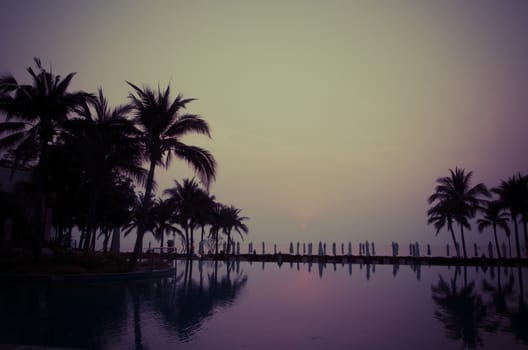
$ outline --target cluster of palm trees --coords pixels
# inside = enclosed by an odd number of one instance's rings
[[[137,234],[134,250],[134,261],[143,251],[143,235],[150,230],[161,240],[165,232],[178,229],[173,225],[179,224],[192,246],[193,230],[199,225],[204,229],[208,224],[213,235],[224,231],[229,238],[233,226],[244,232],[248,232],[238,209],[214,203],[208,192],[209,186],[215,179],[217,163],[211,153],[204,149],[182,142],[182,137],[193,133],[210,137],[209,125],[201,116],[184,112],[187,106],[193,99],[179,95],[173,99],[170,94],[170,88],[163,89],[141,88],[127,81],[131,89],[128,103],[111,109],[102,91],[92,94],[83,91],[69,92],[68,89],[75,72],[62,77],[43,67],[40,59],[35,59],[35,66],[27,69],[32,80],[31,84],[19,84],[11,74],[0,77],[0,114],[5,118],[0,124],[0,152],[14,170],[24,166],[31,170],[33,181],[24,190],[32,194],[34,204],[28,212],[32,222],[30,237],[38,251],[44,237],[46,224],[51,220],[61,236],[76,226],[83,231],[81,248],[94,249],[97,231],[105,238],[105,247],[110,233],[121,227],[135,226]],[[194,171],[204,189],[191,179],[166,193],[171,197],[166,200],[155,200],[155,171],[160,166],[168,167],[173,157],[186,161]],[[214,224],[212,219],[198,216],[205,210],[199,206],[205,202],[198,198],[192,198],[194,205],[189,204],[189,198],[179,198],[185,194],[208,197],[210,207],[225,214],[236,212],[237,224]],[[143,193],[135,193],[135,183],[144,187]],[[183,192],[192,189],[194,193]]]
[[[446,227],[451,236],[458,255],[460,257],[459,245],[454,232],[454,225],[459,226],[464,258],[467,258],[465,239],[465,230],[471,230],[470,220],[481,214],[477,221],[478,228],[480,232],[487,228],[491,227],[493,231],[495,244],[498,257],[502,258],[497,231],[498,227],[504,231],[508,239],[509,253],[511,258],[510,224],[515,234],[516,251],[518,259],[522,257],[522,249],[519,237],[519,225],[522,224],[524,233],[524,252],[528,254],[528,234],[527,230],[528,210],[528,176],[520,173],[501,181],[500,185],[490,190],[482,183],[472,186],[471,181],[474,172],[459,168],[450,169],[450,176],[438,178],[435,192],[429,197],[428,201],[431,206],[427,212],[428,218],[428,224],[433,224],[438,234],[442,228]]]
[[[194,233],[199,230],[203,250],[201,254],[205,253],[204,242],[214,242],[214,253],[219,254],[219,242],[221,232],[226,236],[226,249],[222,252],[227,253],[234,251],[230,247],[234,239],[230,236],[233,231],[238,233],[242,239],[249,231],[245,221],[249,219],[241,214],[241,209],[220,203],[193,179],[185,179],[181,183],[174,180],[174,186],[163,191],[164,197],[154,199],[149,211],[148,219],[145,225],[145,232],[151,232],[160,242],[163,251],[164,245],[164,236],[172,234],[174,238],[177,234],[184,243],[184,248],[188,255],[195,254],[195,238]],[[129,234],[133,229],[138,227],[142,208],[141,203],[137,202],[132,211],[132,219],[125,228],[125,235]]]

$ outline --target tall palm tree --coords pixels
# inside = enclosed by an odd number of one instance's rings
[[[132,122],[125,117],[130,110],[130,106],[124,105],[111,109],[101,89],[99,89],[97,97],[88,103],[83,104],[78,110],[80,117],[69,120],[64,122],[62,137],[67,148],[72,150],[80,163],[83,176],[79,181],[89,189],[88,226],[87,232],[89,238],[94,234],[96,209],[99,198],[101,187],[120,174],[130,176],[140,182],[145,179],[145,171],[141,166],[141,145],[137,137],[138,131]],[[89,248],[85,245],[85,249]]]
[[[137,260],[142,251],[143,237],[145,230],[145,222],[147,222],[148,210],[151,204],[150,200],[154,184],[155,170],[158,165],[168,167],[173,156],[183,159],[192,167],[206,187],[215,179],[216,169],[216,162],[213,156],[207,151],[201,148],[183,143],[180,139],[187,134],[194,133],[210,136],[208,124],[199,115],[187,114],[182,112],[193,99],[186,99],[179,95],[172,101],[169,86],[162,92],[158,87],[157,91],[147,87],[142,89],[132,83],[127,82],[134,92],[129,95],[134,112],[134,121],[141,133],[140,139],[144,149],[144,158],[149,164],[149,168],[145,188],[145,194],[143,204],[143,213],[138,227],[133,260]]]
[[[44,230],[44,215],[47,207],[48,177],[49,170],[48,163],[48,153],[50,145],[54,143],[61,124],[73,112],[87,100],[93,96],[81,91],[70,93],[68,89],[75,73],[70,73],[63,78],[43,68],[40,59],[34,58],[36,68],[28,67],[27,71],[32,79],[32,84],[19,84],[12,75],[7,75],[0,78],[0,113],[5,114],[5,122],[0,123],[0,134],[7,134],[0,139],[0,150],[14,150],[14,168],[21,162],[33,161],[37,159],[36,174],[39,197],[37,208],[37,243],[43,238]]]
[[[466,173],[464,169],[455,168],[455,170],[449,169],[450,176],[436,179],[437,184],[435,191],[428,199],[429,203],[439,205],[450,212],[451,218],[459,225],[464,254],[464,258],[467,258],[467,254],[464,233],[464,228],[468,229],[472,228],[468,220],[475,216],[478,209],[482,207],[483,200],[479,197],[484,196],[489,197],[490,194],[483,182],[471,187],[472,171]]]
[[[227,244],[226,253],[230,252],[231,233],[234,229],[243,239],[243,233],[248,234],[249,230],[247,225],[243,222],[250,219],[244,216],[240,216],[241,209],[235,207],[231,205],[232,206],[222,206],[220,210],[221,224],[223,232],[227,235]]]
[[[455,236],[453,228],[454,216],[453,206],[450,203],[450,201],[441,201],[432,207],[427,211],[428,219],[427,225],[434,224],[436,231],[437,236],[440,230],[446,226],[451,235],[454,247],[456,249],[458,257],[460,257],[458,246],[458,243]]]
[[[499,258],[503,258],[501,256],[499,244],[497,236],[497,227],[502,228],[508,236],[509,234],[508,219],[505,212],[504,214],[502,203],[498,201],[487,201],[484,210],[484,217],[477,220],[478,228],[479,232],[481,232],[488,227],[492,227],[493,229],[494,236],[497,253]]]
[[[520,243],[519,239],[518,218],[523,216],[523,213],[527,210],[528,204],[528,193],[526,176],[522,176],[521,173],[511,177],[506,181],[502,180],[500,186],[491,190],[498,195],[503,206],[509,210],[514,229],[518,259],[521,255]],[[527,238],[525,233],[525,241],[528,242]]]

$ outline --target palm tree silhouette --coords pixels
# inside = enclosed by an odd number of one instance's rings
[[[36,175],[39,198],[36,217],[38,233],[36,238],[38,247],[44,233],[44,214],[47,207],[48,177],[49,172],[48,161],[48,154],[49,148],[56,140],[58,130],[69,114],[73,112],[86,101],[91,99],[92,95],[81,91],[71,93],[67,91],[75,73],[70,73],[63,78],[50,72],[43,68],[40,59],[35,58],[35,70],[28,66],[27,71],[33,80],[31,85],[19,84],[12,75],[7,75],[0,78],[0,112],[4,113],[6,122],[0,123],[0,134],[8,134],[0,139],[0,150],[14,149],[14,169],[22,162],[32,161],[38,159],[36,167]]]
[[[169,200],[164,200],[160,198],[155,200],[151,210],[153,225],[154,225],[153,232],[154,236],[160,241],[160,245],[163,250],[164,244],[164,238],[165,234],[177,234],[181,236],[182,234],[181,230],[175,225],[174,215],[176,211],[174,204]]]
[[[454,216],[453,207],[448,200],[439,202],[427,211],[428,219],[427,225],[434,224],[436,231],[437,236],[440,230],[446,226],[451,235],[453,242],[454,247],[457,252],[457,256],[460,257],[460,253],[458,248],[458,244],[453,230],[453,226]]]
[[[487,201],[483,211],[484,217],[477,220],[478,228],[479,232],[482,232],[485,228],[492,227],[493,229],[494,236],[497,253],[499,258],[501,258],[500,248],[497,236],[497,226],[503,229],[509,237],[508,219],[504,211],[501,202],[497,201]]]
[[[519,216],[525,217],[524,213],[525,213],[528,207],[528,198],[527,177],[519,174],[509,178],[507,181],[502,180],[500,186],[491,190],[498,195],[502,204],[502,205],[509,210],[511,218],[514,228],[517,252],[517,257],[520,258],[521,254],[518,228],[518,224],[517,220]],[[525,230],[525,243],[528,244],[528,238]],[[526,220],[523,221],[525,228],[526,226]]]
[[[194,229],[201,224],[205,225],[204,217],[208,214],[204,212],[209,208],[209,194],[199,186],[199,184],[193,179],[184,179],[181,185],[178,181],[174,181],[175,186],[164,191],[164,195],[169,195],[169,201],[178,207],[177,217],[177,221],[184,230],[188,254],[191,256],[194,252]]]
[[[464,256],[467,260],[467,255],[464,234],[464,228],[470,229],[471,227],[469,220],[474,217],[478,209],[482,207],[482,200],[478,197],[483,196],[489,197],[490,195],[485,185],[481,183],[471,187],[472,171],[466,173],[464,169],[455,168],[455,170],[449,169],[450,176],[436,179],[437,185],[434,192],[428,199],[430,204],[436,203],[435,207],[438,207],[440,211],[444,211],[448,213],[447,217],[459,224]]]
[[[248,234],[249,230],[247,225],[243,222],[250,219],[244,216],[240,216],[241,209],[235,207],[231,205],[232,206],[222,206],[220,209],[220,218],[222,230],[226,234],[227,238],[227,242],[226,253],[230,252],[231,233],[234,229],[243,239],[243,233]]]
[[[133,260],[136,261],[142,251],[143,239],[149,208],[151,204],[150,200],[154,184],[155,169],[159,165],[168,166],[173,156],[183,159],[193,168],[202,182],[207,186],[215,179],[216,167],[216,162],[213,156],[207,151],[199,147],[187,145],[181,141],[181,137],[190,133],[202,134],[210,137],[209,126],[199,115],[181,113],[193,99],[186,99],[179,95],[172,101],[170,97],[170,88],[168,87],[163,91],[156,91],[147,87],[142,89],[132,83],[127,82],[134,92],[129,95],[134,112],[134,120],[141,133],[140,139],[144,148],[144,159],[149,162],[149,169],[145,186],[145,196],[142,204],[143,212],[138,227]]]
[[[102,186],[110,181],[119,174],[130,176],[140,182],[145,179],[145,171],[141,166],[141,145],[137,137],[138,131],[130,120],[126,119],[126,115],[130,111],[130,107],[126,105],[110,109],[102,90],[99,89],[97,97],[88,103],[84,103],[78,110],[80,117],[64,121],[62,137],[67,148],[71,149],[74,153],[81,165],[82,178],[78,179],[89,189],[88,220],[87,238],[84,249],[88,248],[87,244],[95,233],[95,222],[96,208],[99,201],[100,190]]]

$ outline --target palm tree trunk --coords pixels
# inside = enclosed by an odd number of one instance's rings
[[[218,250],[219,236],[219,232],[220,231],[216,230],[215,235],[215,254],[218,255]]]
[[[457,244],[458,246],[456,239],[452,226],[449,226],[449,231],[450,231],[454,246],[454,248],[457,253],[457,257],[460,257],[460,253],[458,249],[457,248]]]
[[[524,214],[523,217],[523,227],[524,231],[525,245],[525,250],[526,250],[525,254],[528,254],[528,239],[527,224],[527,220]]]
[[[497,236],[496,226],[494,223],[493,228],[495,241],[497,253],[500,260],[502,258],[501,255],[500,251],[499,244]]]
[[[88,238],[87,242],[92,240],[91,239],[92,235],[95,235],[95,224],[96,206],[98,198],[98,190],[97,186],[90,191],[89,200],[88,212],[87,223],[87,230]],[[85,245],[84,249],[88,251],[88,244],[85,243]]]
[[[509,258],[513,257],[512,256],[511,240],[510,236],[507,236],[508,240],[509,250]]]
[[[514,225],[515,239],[516,239],[517,257],[520,258],[521,258],[520,246],[518,230],[518,226],[517,222],[516,217],[517,216],[512,213],[511,212],[512,221]]]
[[[190,248],[189,245],[189,233],[187,225],[185,227],[185,245],[187,253],[188,255],[189,253]]]
[[[192,257],[194,253],[194,229],[192,225],[190,228],[190,244],[189,257]]]
[[[465,242],[463,226],[461,225],[460,224],[461,234],[461,238],[463,247],[464,259],[467,259],[467,255]]]
[[[156,162],[151,156],[150,162],[150,166],[145,187],[145,192],[142,205],[142,211],[138,225],[137,234],[134,250],[134,253],[132,259],[132,263],[136,263],[142,252],[143,248],[143,238],[145,231],[148,218],[148,212],[150,205],[150,198],[153,186]]]

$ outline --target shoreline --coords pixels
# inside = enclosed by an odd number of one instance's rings
[[[484,257],[465,258],[451,257],[440,257],[384,256],[374,256],[322,255],[324,256],[314,255],[310,256],[306,255],[278,254],[239,254],[241,255],[211,254],[213,255],[197,256],[192,257],[191,260],[215,261],[226,261],[269,262],[274,262],[280,264],[287,262],[300,263],[321,263],[344,264],[381,264],[392,265],[396,264],[403,265],[419,265],[442,266],[495,266],[518,267],[528,267],[528,258],[523,258],[491,259]],[[172,259],[177,260],[189,260],[188,256],[184,254],[172,254]],[[162,258],[170,254],[152,254],[152,257]],[[150,255],[145,255],[144,259],[150,258]]]

